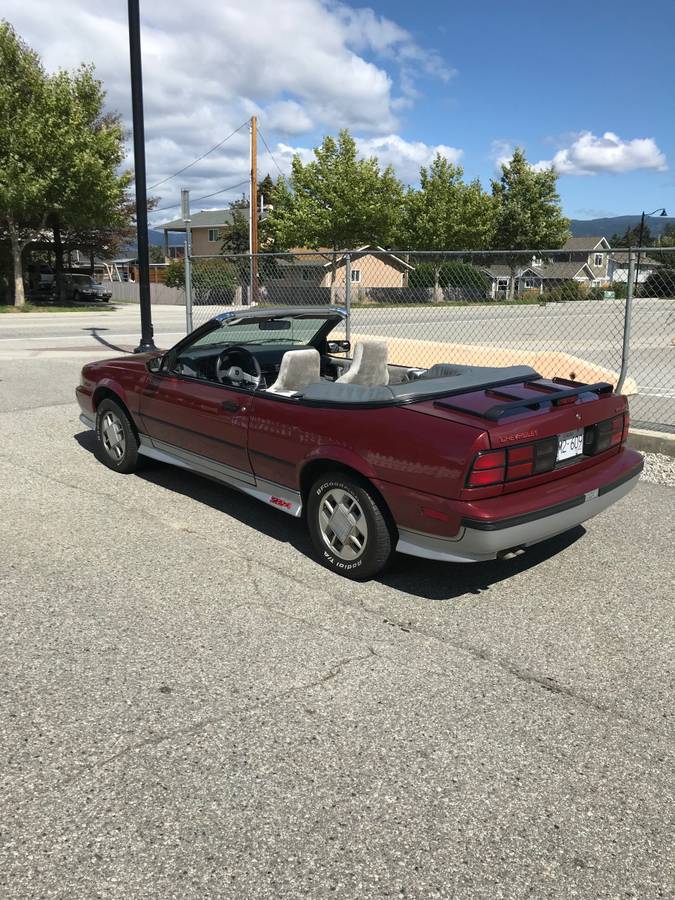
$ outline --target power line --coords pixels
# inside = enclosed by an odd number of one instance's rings
[[[262,133],[258,127],[258,133],[268,153],[272,159],[279,172],[282,177],[285,177],[283,172],[280,167],[268,145]]]
[[[193,199],[195,203],[235,189],[244,185],[248,185],[249,181],[250,180],[246,179],[236,184],[224,188],[212,193]],[[177,208],[181,206],[180,202],[170,206],[168,206],[157,209],[151,211],[153,214],[159,212]]]
[[[149,186],[149,189],[153,189],[163,184],[184,172],[206,157],[221,146],[243,128],[250,121],[248,119],[226,137],[190,163],[171,175]]]

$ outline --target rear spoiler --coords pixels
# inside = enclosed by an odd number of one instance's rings
[[[509,402],[497,404],[482,412],[463,406],[459,403],[448,400],[437,400],[433,405],[451,409],[493,421],[497,421],[503,417],[521,409],[527,409],[536,410],[541,408],[543,404],[551,404],[555,406],[585,393],[594,393],[600,396],[611,395],[614,389],[612,384],[605,382],[580,385],[576,382],[561,378],[555,377],[548,383],[537,380],[523,382],[524,386],[534,391],[538,391],[547,394],[541,400],[517,398],[502,390],[496,391],[486,387],[486,392],[509,398]],[[565,385],[567,388],[557,389],[554,385]]]

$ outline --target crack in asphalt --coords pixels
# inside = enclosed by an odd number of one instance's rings
[[[219,726],[230,716],[219,715],[203,719],[186,728],[181,728],[155,735],[124,748],[118,752],[79,768],[68,776],[56,782],[57,787],[70,785],[86,774],[102,768],[126,756],[149,747],[154,747],[172,739],[189,737],[197,734],[210,726]],[[263,701],[232,710],[232,714],[246,715],[255,712],[300,693],[303,693],[324,685],[342,675],[348,666],[370,661],[379,655],[374,648],[369,646],[366,655],[346,657],[335,662],[323,675],[308,682],[291,687],[274,695]]]
[[[474,659],[500,669],[521,682],[578,703],[601,714],[613,717],[671,743],[673,738],[653,728],[641,720],[624,713],[615,707],[604,704],[581,692],[560,683],[554,678],[531,671],[511,660],[490,653],[483,648],[466,642],[449,639],[407,622],[387,618],[385,612],[370,607],[362,600],[351,603],[325,590],[326,596],[340,607],[353,611],[360,611],[368,616],[398,629],[441,644],[468,655]],[[45,474],[28,466],[22,466],[0,453],[10,465],[39,477],[97,498],[104,497],[126,513],[142,516],[145,521],[149,517],[167,525],[167,521],[163,516],[125,504],[109,494],[89,489]],[[263,595],[262,587],[252,568],[260,562],[249,555],[243,554],[237,546],[226,548],[245,565],[244,576],[250,577],[259,595]],[[261,601],[257,604],[239,604],[239,606],[258,606],[284,617],[332,634],[337,632],[309,620],[297,617]],[[306,582],[280,567],[267,564],[267,568],[289,581],[305,589]],[[208,536],[182,525],[178,530],[198,536],[201,541],[223,549],[223,543],[210,540]],[[443,677],[452,678],[450,673],[426,668],[424,671]],[[336,631],[346,637],[346,632]],[[385,646],[390,642],[384,641]]]

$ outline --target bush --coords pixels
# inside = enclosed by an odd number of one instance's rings
[[[675,269],[669,268],[664,268],[651,273],[639,288],[638,296],[643,297],[675,297]]]
[[[165,282],[165,286],[176,288],[184,288],[184,261],[181,259],[174,259],[169,264],[166,271]]]
[[[461,290],[466,298],[477,299],[489,296],[490,288],[490,281],[484,273],[474,266],[461,262],[446,261],[437,266],[432,263],[424,262],[417,265],[409,275],[409,288],[434,288],[437,274],[438,284],[441,288],[452,288]]]
[[[543,299],[549,302],[565,302],[582,300],[587,299],[588,294],[587,290],[583,284],[574,280],[569,280],[561,283],[555,287],[544,292]]]

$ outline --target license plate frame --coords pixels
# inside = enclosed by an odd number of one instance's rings
[[[584,429],[582,428],[567,432],[558,435],[558,446],[556,456],[556,464],[563,463],[568,463],[578,458],[583,454],[584,435]]]

